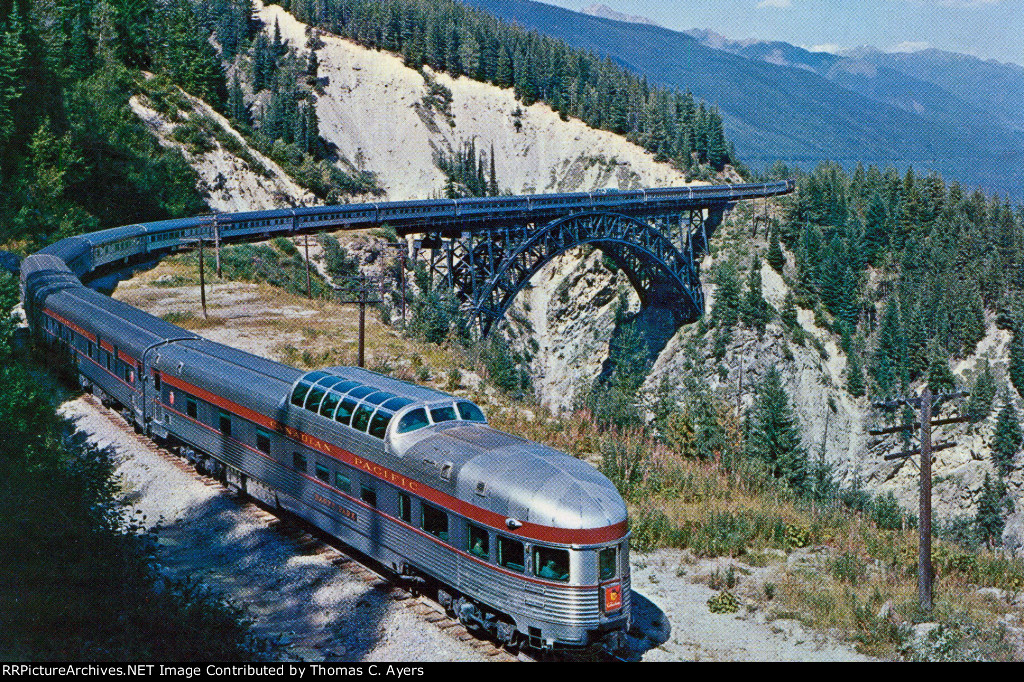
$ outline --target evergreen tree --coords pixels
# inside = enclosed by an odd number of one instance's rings
[[[971,423],[978,423],[984,420],[992,411],[994,398],[996,394],[996,382],[987,358],[985,358],[982,370],[979,373],[973,385],[967,407],[967,415]]]
[[[1014,469],[1014,459],[1018,452],[1024,439],[1014,405],[1013,400],[1007,397],[1004,406],[998,416],[995,431],[992,452],[993,461],[1000,476],[1006,477]]]
[[[866,390],[863,373],[858,353],[853,352],[848,354],[847,359],[847,388],[850,394],[854,397],[864,397]]]
[[[975,519],[975,525],[980,540],[990,548],[1001,543],[1001,539],[1005,523],[1003,499],[1005,495],[1005,484],[999,479],[992,483],[988,473],[986,473]]]
[[[777,367],[771,366],[758,387],[758,394],[750,415],[751,423],[750,437],[747,444],[748,453],[763,461],[773,477],[783,480],[792,489],[801,494],[807,493],[810,487],[807,454],[802,444],[800,430],[788,396],[782,384],[782,379]]]
[[[786,259],[779,242],[777,229],[772,229],[769,238],[769,248],[766,256],[766,260],[773,269],[781,274],[786,264]]]
[[[12,138],[15,132],[15,115],[16,105],[26,87],[23,71],[27,51],[23,43],[22,26],[16,4],[5,22],[0,23],[0,150],[4,149],[4,145]]]
[[[745,325],[758,331],[759,336],[763,333],[770,318],[769,306],[763,297],[762,289],[761,262],[759,257],[755,254],[752,260],[748,276],[747,289],[741,305],[741,316]]]
[[[1013,338],[1010,349],[1009,368],[1009,375],[1012,382],[1017,391],[1020,395],[1024,396],[1024,332],[1019,328],[1014,331]]]
[[[940,351],[936,350],[933,360],[928,373],[928,385],[934,394],[951,393],[956,391],[956,387],[955,378],[951,371],[947,360],[942,355]]]
[[[730,261],[718,265],[715,275],[716,288],[714,301],[711,313],[711,321],[715,328],[715,355],[718,359],[724,356],[726,347],[731,339],[733,329],[738,321],[741,298],[739,279],[736,270],[735,264]]]

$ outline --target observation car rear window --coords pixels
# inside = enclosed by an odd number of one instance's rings
[[[542,578],[565,582],[569,580],[569,552],[566,550],[543,547],[534,547],[533,552],[534,574]]]
[[[599,579],[603,581],[611,579],[615,577],[617,573],[617,551],[615,547],[608,547],[600,551],[599,556]]]
[[[396,429],[397,434],[401,434],[411,432],[429,425],[427,417],[426,410],[422,408],[417,408],[405,414],[400,420]]]
[[[430,412],[433,423],[456,420],[457,418],[454,406],[445,406],[443,407],[432,408]]]
[[[503,536],[499,535],[497,540],[498,556],[498,564],[504,567],[519,572],[524,572],[525,568],[524,560],[525,552],[523,543]]]
[[[475,422],[486,423],[486,419],[480,409],[472,403],[466,402],[458,402],[458,409],[462,420]]]

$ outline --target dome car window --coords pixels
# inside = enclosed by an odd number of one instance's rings
[[[406,413],[400,420],[396,429],[397,434],[401,434],[411,432],[429,425],[427,417],[426,410],[422,408],[417,408]]]
[[[454,406],[444,406],[440,407],[432,408],[430,412],[432,419],[434,423],[457,420]]]
[[[392,411],[396,411],[408,405],[412,404],[413,401],[406,398],[396,397],[385,402],[382,407]]]
[[[459,412],[462,420],[475,422],[486,423],[486,419],[479,407],[472,403],[468,402],[459,402],[458,405]]]
[[[374,407],[361,404],[357,409],[353,416],[351,425],[354,429],[365,432],[370,420]]]
[[[319,413],[321,416],[325,416],[329,418],[333,415],[334,410],[340,400],[341,396],[331,390],[326,395],[320,406]]]
[[[315,412],[317,411],[320,403],[325,394],[325,390],[317,386],[310,391],[306,399],[305,405],[305,409]]]
[[[365,397],[364,402],[375,405],[379,405],[393,398],[398,397],[386,392],[378,392]]]
[[[564,582],[569,581],[569,554],[567,550],[542,547],[534,547],[533,552],[533,564],[534,574],[542,578]]]
[[[348,395],[354,398],[362,398],[373,393],[378,392],[378,390],[374,388],[365,386],[359,386],[351,391]]]
[[[377,438],[383,439],[386,433],[387,428],[393,416],[393,414],[380,408],[376,413],[371,420],[369,430],[369,434]]]
[[[343,424],[349,424],[351,416],[357,404],[355,400],[351,398],[344,398],[341,402],[334,417],[335,420]]]

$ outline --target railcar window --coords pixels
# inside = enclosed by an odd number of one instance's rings
[[[308,459],[302,454],[294,451],[292,456],[293,468],[304,473],[308,472]]]
[[[467,550],[474,555],[485,560],[489,558],[489,535],[487,531],[472,524],[468,524],[468,543]]]
[[[499,535],[497,540],[498,556],[498,563],[502,566],[518,572],[524,572],[525,568],[525,551],[523,543],[503,536]]]
[[[344,492],[351,492],[351,480],[347,473],[339,471],[335,471],[335,487]]]
[[[377,507],[377,500],[376,491],[373,489],[365,486],[361,486],[360,498],[372,507]]]
[[[413,401],[405,398],[395,397],[383,403],[382,407],[392,411],[396,411],[408,405],[412,404]]]
[[[350,381],[344,381],[340,383],[335,385],[333,389],[340,394],[345,394],[354,388],[361,385],[356,382]]]
[[[411,432],[429,425],[425,409],[421,408],[417,408],[405,414],[400,420],[395,431],[400,434]]]
[[[533,562],[534,574],[540,577],[565,582],[569,580],[569,552],[566,550],[543,547],[534,547],[533,552]]]
[[[467,402],[460,402],[458,405],[460,415],[463,420],[468,421],[486,423],[486,419],[480,409],[475,404]]]
[[[197,419],[197,401],[192,398],[186,398],[186,413],[189,418]]]
[[[320,463],[316,463],[315,468],[315,474],[318,479],[326,483],[330,483],[330,472],[328,468]]]
[[[335,420],[343,424],[349,424],[351,416],[356,406],[356,400],[349,398],[344,398],[341,402],[334,417]]]
[[[379,409],[373,418],[370,424],[369,431],[370,435],[382,439],[385,437],[387,428],[393,416],[393,414],[382,409]]]
[[[309,393],[306,398],[305,409],[317,412],[319,405],[325,394],[325,389],[318,387],[314,387]]]
[[[397,397],[392,394],[384,392],[380,392],[369,395],[365,398],[364,402],[375,405],[379,405],[384,402],[392,398]]]
[[[228,413],[221,411],[219,415],[219,430],[226,436],[231,436],[232,424],[230,416]]]
[[[599,556],[599,577],[602,581],[611,579],[615,577],[617,572],[617,551],[615,547],[609,547],[600,551]]]
[[[456,420],[457,418],[454,406],[445,406],[444,407],[432,408],[430,412],[433,423]]]
[[[365,432],[374,408],[364,405],[360,405],[353,416],[351,425],[354,429]]]
[[[359,386],[351,391],[348,395],[355,398],[362,398],[372,393],[377,392],[377,389],[371,387],[363,386]]]
[[[411,500],[408,494],[403,493],[399,493],[398,499],[399,501],[399,515],[402,520],[408,523],[412,523],[412,515]]]
[[[293,392],[292,399],[293,404],[299,407],[303,407],[306,394],[310,389],[312,384],[303,380],[296,387]]]
[[[256,441],[257,445],[257,449],[267,454],[270,454],[271,448],[271,440],[269,434],[261,431],[257,431]]]
[[[153,376],[154,382],[154,387],[156,391],[161,391],[161,376],[159,372],[154,372]]]
[[[423,530],[447,542],[449,538],[449,533],[448,516],[444,511],[427,504],[422,504],[422,512],[421,526]]]
[[[331,417],[340,400],[341,396],[330,390],[325,397],[320,406],[319,414],[322,416]]]

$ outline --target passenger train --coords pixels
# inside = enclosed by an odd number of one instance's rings
[[[211,219],[202,217],[133,225],[64,239],[23,260],[21,271],[22,300],[34,337],[70,356],[83,386],[119,410],[141,431],[174,447],[199,468],[273,507],[293,512],[407,578],[439,585],[438,599],[466,625],[487,631],[499,641],[541,648],[622,647],[631,620],[627,508],[613,485],[590,465],[556,450],[491,428],[479,407],[467,400],[353,367],[334,367],[307,373],[209,340],[85,287],[80,280],[130,261],[173,251],[209,234]],[[609,207],[624,210],[699,197],[704,187],[615,192],[367,204],[240,213],[216,216],[220,240],[233,241],[319,229],[390,224],[405,232],[439,229],[466,218],[496,220],[526,211],[536,216]],[[788,183],[710,188],[738,199],[784,192]]]

